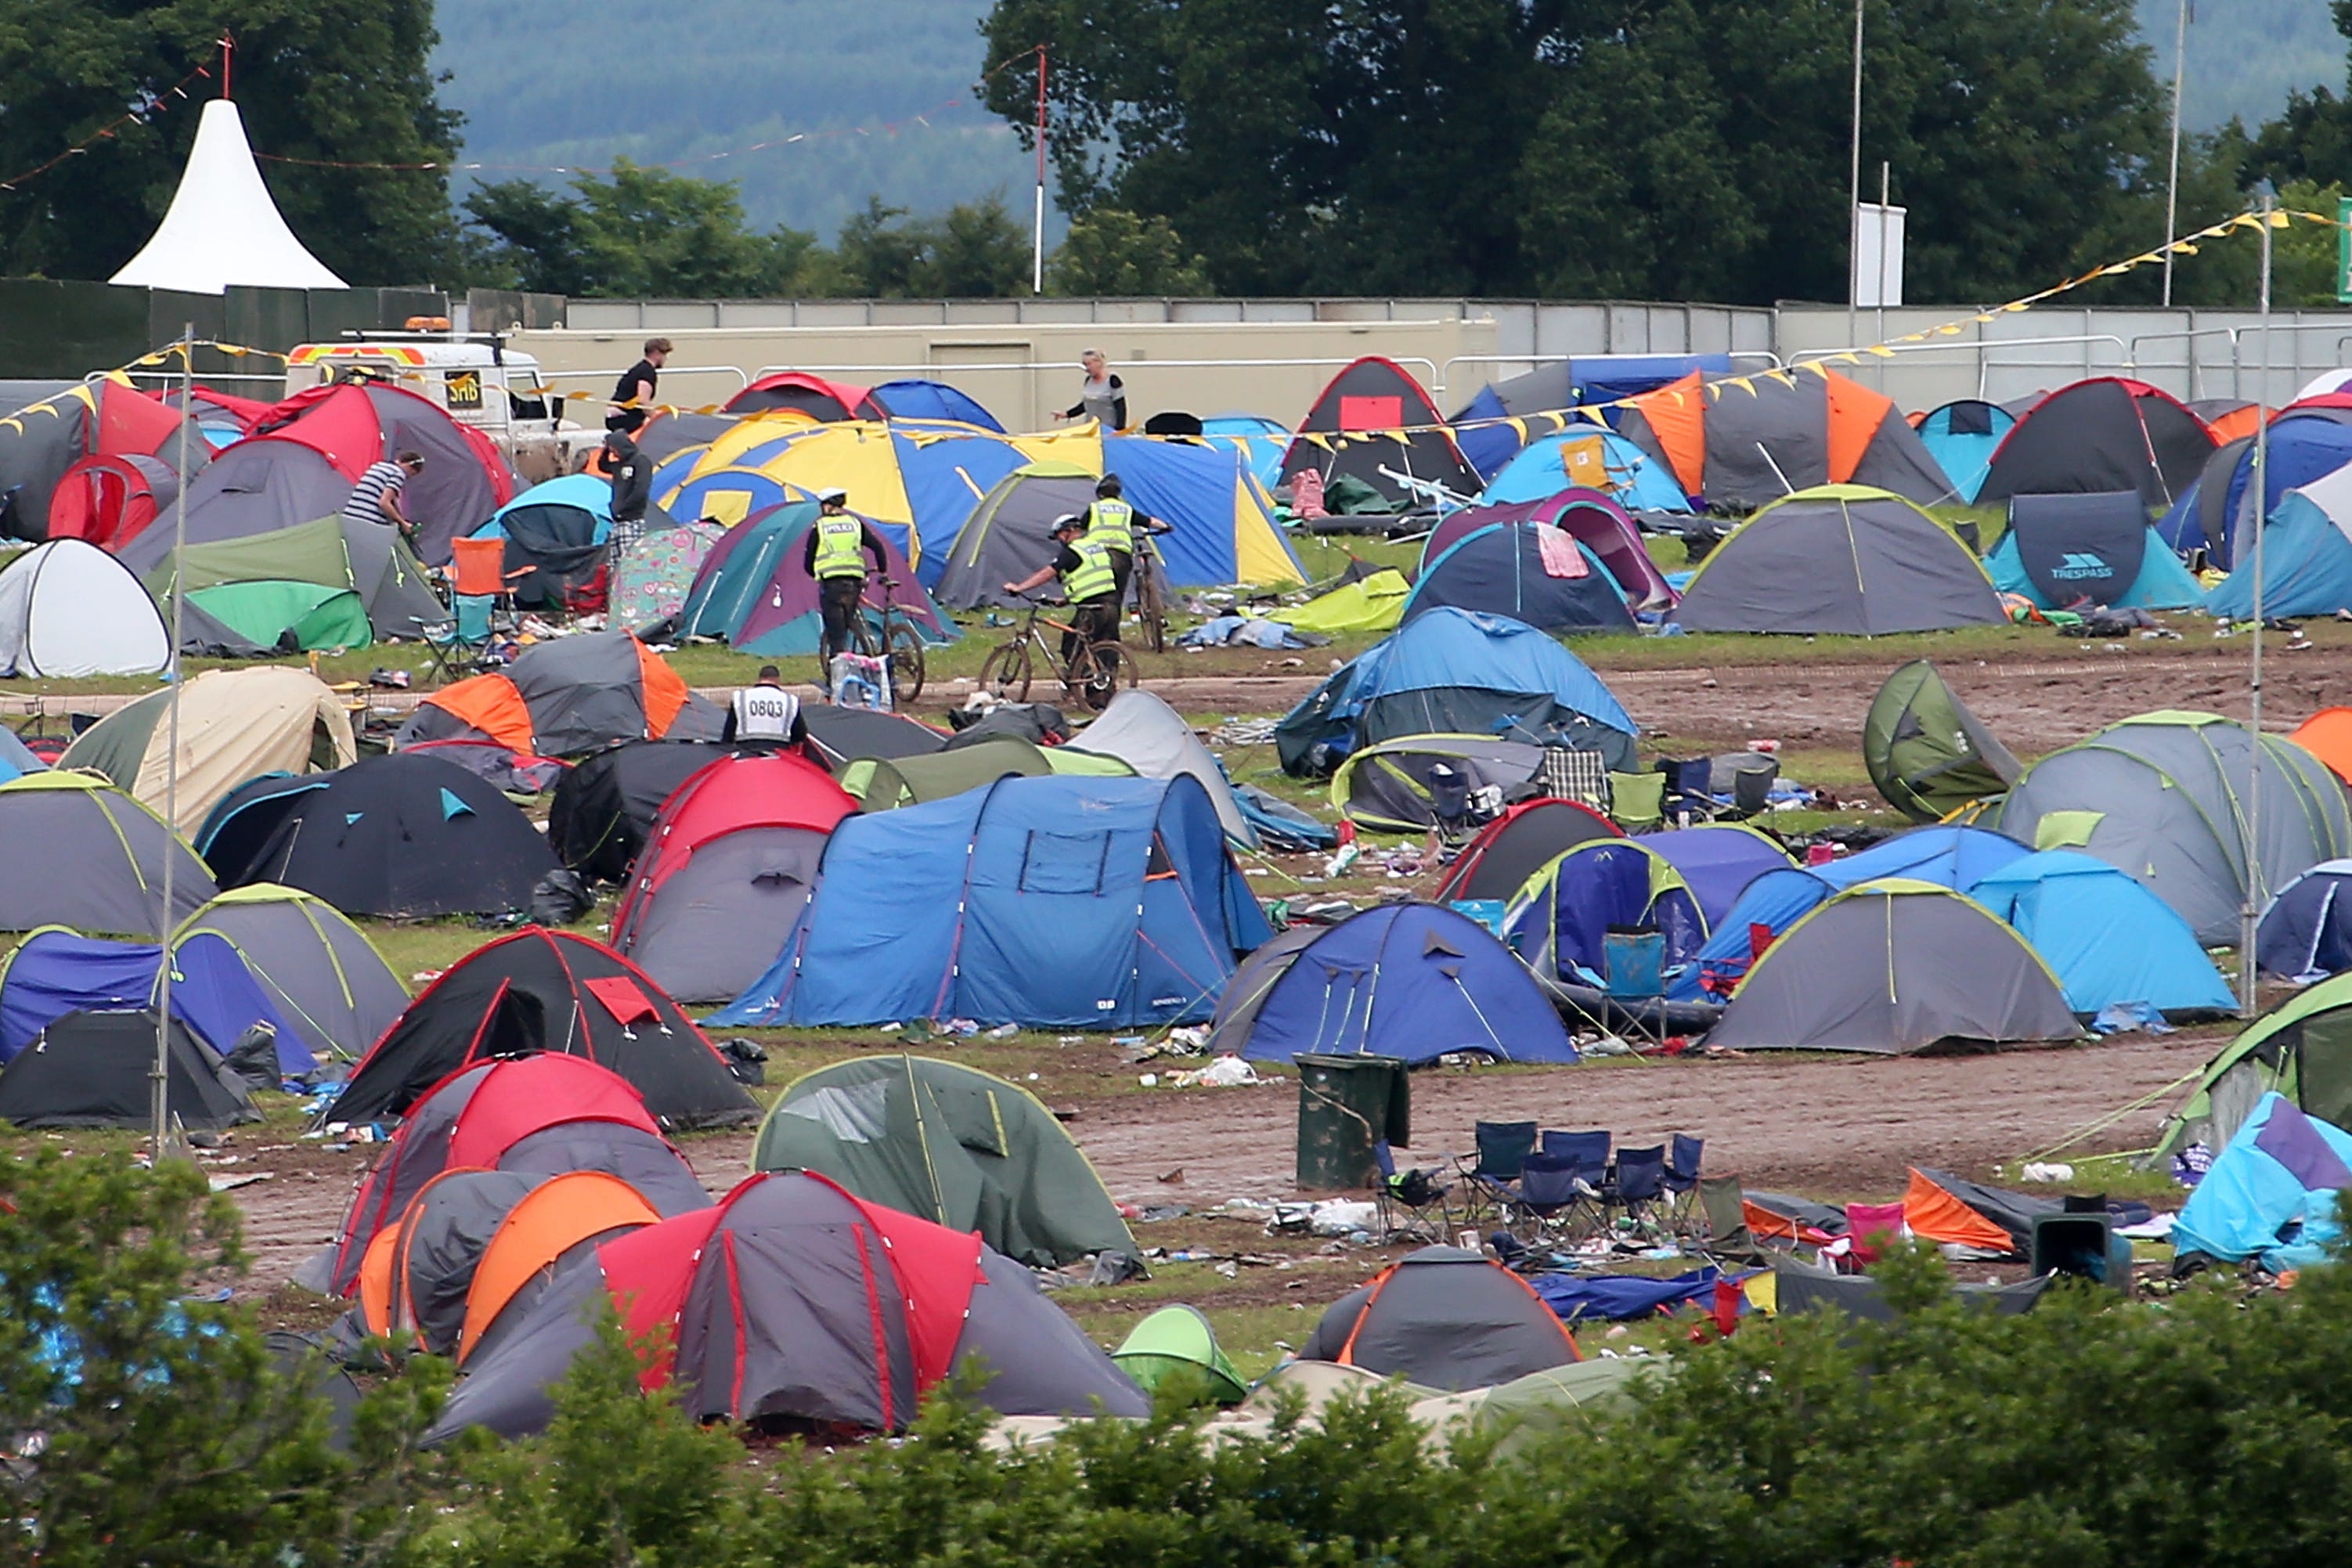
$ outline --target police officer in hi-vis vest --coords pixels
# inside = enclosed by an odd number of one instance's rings
[[[887,559],[882,539],[863,519],[846,510],[847,491],[832,487],[819,493],[820,512],[814,527],[809,532],[803,564],[817,582],[822,622],[822,658],[829,677],[835,653],[856,651],[851,633],[858,615],[868,569],[866,557],[871,553],[874,572],[881,574]]]
[[[1075,657],[1080,647],[1105,641],[1118,642],[1119,630],[1118,583],[1108,548],[1087,534],[1087,517],[1070,513],[1056,520],[1050,536],[1058,548],[1052,561],[1023,580],[1003,584],[1005,592],[1022,594],[1058,576],[1065,597],[1074,609],[1072,630],[1063,634],[1061,651],[1066,664]]]
[[[1159,535],[1171,531],[1170,526],[1142,513],[1123,498],[1123,484],[1117,475],[1105,475],[1097,484],[1097,497],[1083,518],[1087,538],[1105,547],[1115,579],[1114,608],[1125,606],[1128,600],[1137,530]]]

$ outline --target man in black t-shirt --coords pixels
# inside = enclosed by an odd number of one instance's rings
[[[621,416],[633,408],[641,412],[652,406],[656,399],[658,374],[673,347],[667,338],[652,338],[643,344],[643,357],[618,378],[605,421],[608,429],[621,428]]]

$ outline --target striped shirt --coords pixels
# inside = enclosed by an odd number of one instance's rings
[[[341,509],[341,516],[345,520],[387,526],[392,525],[379,503],[387,494],[396,496],[403,490],[408,475],[399,463],[388,460],[376,463],[364,471]]]

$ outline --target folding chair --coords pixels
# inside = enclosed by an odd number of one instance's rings
[[[1900,1246],[1905,1225],[1905,1206],[1900,1202],[1889,1205],[1848,1204],[1845,1207],[1850,1256],[1856,1264],[1865,1267],[1879,1260],[1888,1245]]]
[[[1716,810],[1712,793],[1713,763],[1709,758],[1689,759],[1659,758],[1654,768],[1666,781],[1663,812],[1682,826],[1712,819]]]
[[[1507,1226],[1513,1237],[1532,1247],[1552,1238],[1555,1231],[1570,1221],[1585,1193],[1591,1190],[1582,1177],[1580,1162],[1572,1155],[1530,1153],[1523,1161]]]
[[[1737,1175],[1700,1178],[1697,1185],[1700,1210],[1706,1225],[1705,1251],[1717,1260],[1759,1264],[1768,1261],[1769,1254],[1748,1223],[1746,1204],[1740,1178]]]
[[[1638,1228],[1652,1225],[1651,1211],[1665,1195],[1664,1180],[1666,1164],[1666,1146],[1663,1145],[1638,1148],[1620,1148],[1615,1160],[1614,1179],[1603,1192],[1605,1205],[1615,1208]]]
[[[1608,1130],[1576,1132],[1548,1130],[1542,1134],[1541,1153],[1548,1158],[1571,1161],[1575,1200],[1563,1220],[1563,1227],[1573,1231],[1580,1217],[1587,1221],[1593,1231],[1606,1228],[1601,1197],[1607,1183],[1612,1135]]]
[[[1704,1140],[1685,1134],[1671,1134],[1663,1182],[1670,1198],[1668,1220],[1677,1236],[1696,1235],[1706,1218],[1700,1207],[1699,1191],[1701,1183]]]
[[[1379,1178],[1373,1189],[1383,1237],[1419,1233],[1439,1242],[1451,1239],[1447,1199],[1453,1186],[1442,1168],[1412,1168],[1400,1172],[1395,1165],[1391,1145],[1385,1139],[1375,1142],[1371,1148]]]
[[[1610,788],[1610,817],[1628,833],[1654,829],[1662,825],[1666,779],[1660,773],[1623,773],[1612,771],[1608,774]]]
[[[1517,1197],[1516,1184],[1526,1158],[1538,1145],[1538,1127],[1536,1122],[1481,1123],[1475,1123],[1475,1155],[1464,1171],[1465,1194],[1462,1212],[1465,1223],[1475,1223],[1480,1216],[1506,1217],[1508,1205]]]

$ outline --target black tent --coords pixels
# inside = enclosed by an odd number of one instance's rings
[[[2095,378],[2062,388],[2025,412],[1994,454],[1977,499],[1979,505],[2002,503],[2018,495],[2133,490],[2150,509],[2165,508],[2197,478],[2216,445],[2209,427],[2185,406],[2157,387],[2123,378]]]
[[[558,864],[546,841],[512,802],[473,774],[438,758],[403,752],[364,760],[339,770],[294,778],[268,777],[240,786],[216,806],[200,832],[198,848],[226,888],[268,881],[309,891],[345,913],[401,916],[500,913],[528,907],[535,883]]]
[[[568,867],[593,880],[624,881],[663,801],[692,774],[722,758],[772,749],[774,744],[749,738],[740,743],[669,740],[631,740],[590,757],[562,777],[551,798],[547,835],[551,847]]]
[[[1436,896],[1436,901],[1508,900],[1545,864],[1582,842],[1623,835],[1608,819],[1580,802],[1546,797],[1515,805],[1485,827],[1454,862]]]
[[[0,1119],[27,1128],[104,1127],[143,1128],[152,1124],[151,1079],[157,1046],[157,1015],[147,1009],[74,1011],[55,1019],[0,1071]],[[258,1118],[243,1082],[176,1018],[171,1025],[167,1048],[167,1104],[172,1116],[189,1128],[212,1129]]]
[[[1411,373],[1390,360],[1367,356],[1342,369],[1325,388],[1302,421],[1283,462],[1280,479],[1286,484],[1304,469],[1317,469],[1327,482],[1344,475],[1365,482],[1403,510],[1420,504],[1391,473],[1439,484],[1467,499],[1484,486],[1425,391]]]
[[[539,1051],[583,1056],[620,1075],[639,1091],[649,1112],[673,1128],[750,1124],[759,1110],[697,1026],[656,984],[625,958],[584,936],[532,927],[489,943],[442,975],[415,1001],[362,1061],[326,1115],[329,1120],[361,1123],[404,1113],[417,1096],[449,1074],[475,1062]]]
[[[1413,1252],[1329,1307],[1297,1356],[1356,1366],[1430,1387],[1454,1391],[1489,1386],[1581,1360],[1566,1327],[1525,1281],[1480,1252],[1431,1246]]]
[[[863,758],[898,759],[933,753],[945,748],[949,737],[904,716],[862,707],[808,703],[802,711],[812,748],[836,775],[852,760]]]
[[[505,538],[503,570],[513,585],[515,602],[525,607],[566,606],[573,595],[593,580],[609,558],[609,545],[598,538],[604,520],[587,509],[557,502],[527,503],[509,507],[499,514],[498,524]],[[646,518],[648,528],[671,527],[667,517],[650,506]]]

